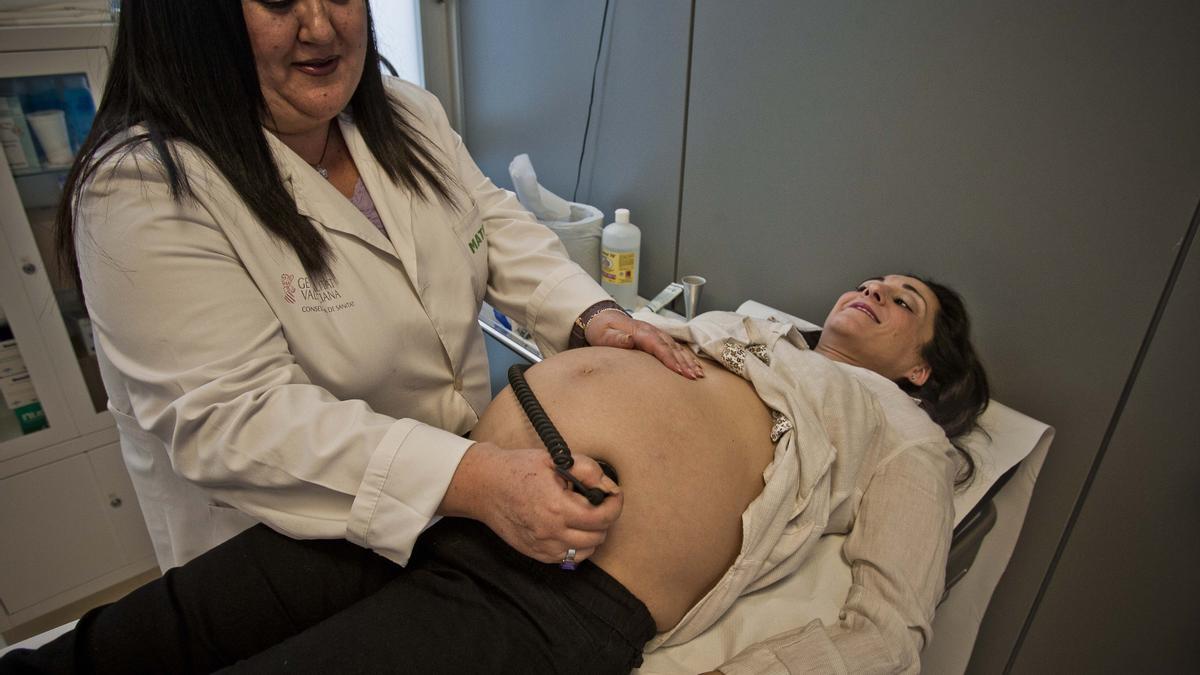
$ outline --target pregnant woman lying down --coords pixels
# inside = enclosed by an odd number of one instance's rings
[[[366,672],[395,669],[423,672],[626,672],[640,664],[642,651],[689,640],[711,625],[737,598],[796,571],[822,533],[848,533],[843,550],[854,579],[837,623],[815,622],[749,648],[718,668],[724,672],[916,672],[940,593],[952,529],[954,484],[972,471],[970,459],[949,441],[970,431],[987,402],[987,382],[969,341],[969,323],[955,292],[919,278],[893,275],[869,280],[838,298],[814,347],[791,325],[710,312],[686,324],[650,317],[670,335],[716,363],[702,380],[686,380],[664,368],[649,368],[645,353],[607,348],[576,349],[548,359],[525,373],[529,385],[576,456],[603,460],[617,470],[620,486],[591,472],[582,482],[624,495],[624,511],[595,550],[562,552],[569,565],[550,565],[521,556],[478,521],[444,518],[425,531],[405,568],[343,541],[294,541],[259,525],[120,601],[85,615],[75,630],[36,652],[13,653],[0,662],[3,672],[133,671]],[[540,441],[510,388],[491,403],[471,437],[498,447],[538,447]]]

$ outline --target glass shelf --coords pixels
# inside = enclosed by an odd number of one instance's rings
[[[36,169],[13,170],[14,177],[19,181],[30,178],[40,177],[48,175],[57,176],[65,176],[72,165],[58,165],[42,166]]]
[[[56,209],[61,195],[67,172],[65,169],[54,171],[44,171],[23,175],[14,175],[15,180],[22,204],[27,211],[35,209]]]

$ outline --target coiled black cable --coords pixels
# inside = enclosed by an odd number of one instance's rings
[[[523,373],[530,366],[523,364],[514,364],[508,369],[507,378],[519,403],[551,456],[557,473],[571,484],[573,490],[582,495],[593,505],[600,505],[609,494],[597,487],[587,487],[569,472],[575,462],[566,443],[540,404],[524,377]],[[614,483],[618,482],[615,469],[608,463],[597,460],[602,470]]]

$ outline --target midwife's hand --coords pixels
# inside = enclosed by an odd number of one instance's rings
[[[619,311],[604,311],[596,315],[588,322],[585,337],[589,345],[641,350],[654,356],[670,369],[690,379],[704,378],[704,372],[699,359],[689,348],[677,342],[665,332],[646,322],[634,319]]]
[[[571,548],[576,549],[575,561],[586,560],[605,539],[607,530],[619,515],[624,503],[618,486],[605,476],[596,462],[589,457],[577,455],[571,473],[588,487],[598,487],[611,495],[598,506],[593,506],[581,495],[572,491],[556,473],[550,455],[543,449],[504,450],[492,443],[483,442],[472,445],[460,462],[439,510],[442,515],[468,517],[481,521],[520,553],[545,563],[560,563]]]

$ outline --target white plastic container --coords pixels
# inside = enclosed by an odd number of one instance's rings
[[[0,96],[0,142],[7,157],[10,169],[17,175],[39,171],[40,167],[30,130],[18,98],[13,96],[8,97]]]
[[[49,168],[53,168],[69,166],[73,160],[73,156],[70,146],[66,124],[65,111],[58,109],[53,109],[29,113],[25,117],[46,154],[48,164],[54,166]]]
[[[566,221],[539,221],[553,231],[561,240],[571,260],[575,262],[595,280],[600,281],[600,255],[603,214],[598,208],[585,204],[570,202],[570,219]]]
[[[623,308],[631,310],[635,307],[638,291],[640,256],[640,230],[630,222],[629,209],[616,209],[615,214],[615,221],[605,227],[602,234],[601,251],[601,285]]]

